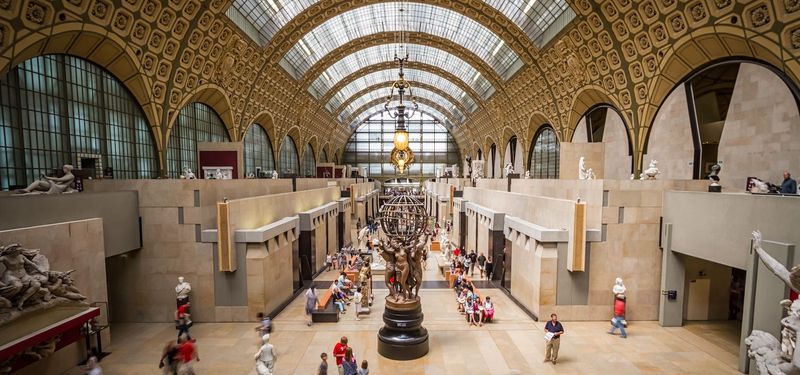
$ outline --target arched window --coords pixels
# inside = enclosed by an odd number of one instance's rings
[[[306,149],[304,155],[304,177],[316,177],[316,162],[314,156],[314,152],[313,148],[311,144],[307,144]]]
[[[244,155],[245,175],[252,173],[259,177],[257,170],[260,170],[264,174],[271,173],[275,168],[273,149],[269,136],[262,126],[258,124],[252,124],[245,135],[244,142]]]
[[[443,172],[446,167],[460,163],[459,149],[454,139],[447,129],[437,120],[426,113],[418,111],[406,123],[409,135],[409,147],[414,154],[414,161],[407,169],[403,176],[420,177],[434,177],[438,168]],[[390,160],[391,153],[394,148],[393,140],[395,129],[395,123],[384,110],[364,121],[353,134],[348,142],[342,159],[344,164],[366,168],[369,177],[394,177],[401,175]]]
[[[540,128],[535,135],[529,154],[529,169],[533,178],[552,179],[557,179],[559,176],[559,154],[560,148],[556,134],[552,127],[547,125]]]
[[[320,154],[319,161],[322,163],[328,163],[328,158],[327,153],[325,149],[322,149]]]
[[[166,157],[167,159],[169,176],[175,178],[179,176],[185,168],[190,168],[198,176],[202,175],[198,172],[197,147],[197,142],[224,142],[229,140],[227,131],[223,122],[212,108],[202,103],[195,102],[187,105],[181,110],[170,134]]]
[[[25,187],[43,173],[49,175],[64,164],[73,164],[77,175],[87,177],[101,177],[105,169],[111,166],[114,178],[154,178],[158,176],[158,163],[151,131],[144,115],[135,99],[118,79],[100,67],[86,60],[68,55],[47,55],[32,58],[17,66],[0,78],[0,189],[13,189]]]
[[[281,176],[293,175],[299,173],[299,158],[295,144],[292,138],[287,135],[283,141],[280,150],[280,171]]]
[[[489,177],[495,179],[496,175],[497,155],[497,148],[496,144],[492,144],[490,147],[489,164],[490,162]]]

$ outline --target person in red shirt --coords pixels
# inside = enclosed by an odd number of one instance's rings
[[[179,373],[184,374],[194,374],[194,372],[191,364],[193,360],[199,361],[199,357],[198,352],[194,343],[185,335],[179,339],[178,355],[180,362]]]
[[[179,331],[178,334],[179,339],[184,333],[188,339],[191,340],[191,336],[189,334],[189,328],[191,325],[190,314],[186,311],[190,308],[191,302],[187,302],[178,308],[175,314],[176,326]]]
[[[458,257],[460,252],[460,249],[459,248],[455,248],[453,251],[453,255],[456,257]]]
[[[346,336],[342,336],[339,343],[335,345],[333,350],[333,354],[335,358],[338,371],[339,375],[343,375],[344,371],[342,363],[345,356],[348,345],[348,340]]]

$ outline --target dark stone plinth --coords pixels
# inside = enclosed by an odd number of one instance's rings
[[[383,317],[385,325],[378,333],[378,351],[384,357],[395,360],[410,360],[422,357],[428,353],[429,347],[428,332],[422,325],[424,316],[418,297],[414,302],[397,304],[391,298],[387,297],[386,306]]]
[[[722,189],[721,185],[717,184],[712,184],[708,186],[708,192],[721,192],[722,190]]]

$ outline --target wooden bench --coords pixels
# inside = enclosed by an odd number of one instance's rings
[[[312,322],[338,322],[340,313],[338,309],[333,302],[333,294],[332,287],[328,287],[322,295],[318,297],[317,307],[312,312]]]

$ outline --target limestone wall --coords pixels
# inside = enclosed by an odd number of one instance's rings
[[[624,122],[620,116],[616,111],[610,109],[606,111],[606,117],[603,137],[604,153],[604,165],[602,178],[607,179],[629,179],[631,172],[631,157],[629,153],[628,139]],[[592,163],[589,167],[594,168],[596,164]]]
[[[292,244],[296,239],[280,236],[276,245],[269,248],[266,243],[247,243],[246,265],[247,279],[247,316],[250,320],[255,319],[257,313],[261,312],[268,313],[278,307],[285,301],[292,296],[293,286]],[[223,314],[224,309],[217,309],[217,315]],[[218,316],[217,321],[223,321],[226,317]],[[234,320],[232,315],[227,321]]]
[[[557,272],[557,250],[553,243],[540,243],[536,241],[531,241],[526,245],[522,245],[514,241],[512,247],[513,259],[512,263],[511,294],[523,305],[542,320],[546,319],[556,302]]]
[[[236,218],[237,224],[247,228],[255,228],[331,201],[338,196],[338,187],[331,188],[327,199],[313,198],[314,193],[299,191],[296,199],[291,199],[292,179],[177,180],[96,180],[86,184],[88,191],[134,190],[138,192],[142,227],[142,249],[107,259],[109,289],[120,293],[112,295],[110,300],[114,321],[149,322],[172,322],[175,308],[175,287],[178,276],[184,276],[192,285],[193,320],[198,321],[230,321],[233,313],[229,307],[221,308],[215,307],[213,252],[213,244],[200,242],[201,230],[216,229],[216,203],[228,197],[229,201],[250,197],[284,194],[270,203],[264,203],[257,208],[242,207],[248,213]],[[297,179],[298,188],[328,185],[324,179]],[[246,308],[238,313],[246,320],[248,312]],[[291,293],[291,278],[287,288]]]
[[[794,172],[794,178],[800,177],[800,114],[793,96],[784,82],[774,73],[759,65],[745,63],[740,65],[738,75],[719,146],[718,160],[722,162],[721,184],[726,191],[740,191],[744,189],[747,177],[754,176],[779,184],[783,179],[782,174],[785,169]]]
[[[559,178],[566,180],[576,180],[579,176],[579,162],[581,157],[585,157],[585,164],[587,169],[591,168],[597,179],[603,179],[605,174],[604,169],[606,165],[605,161],[605,147],[604,143],[571,143],[565,142],[560,144],[559,169]]]
[[[693,175],[693,159],[694,147],[686,93],[684,86],[679,86],[668,96],[658,112],[651,128],[646,153],[644,157],[644,165],[647,166],[651,160],[658,160],[660,172],[659,178],[668,179],[691,179]]]

